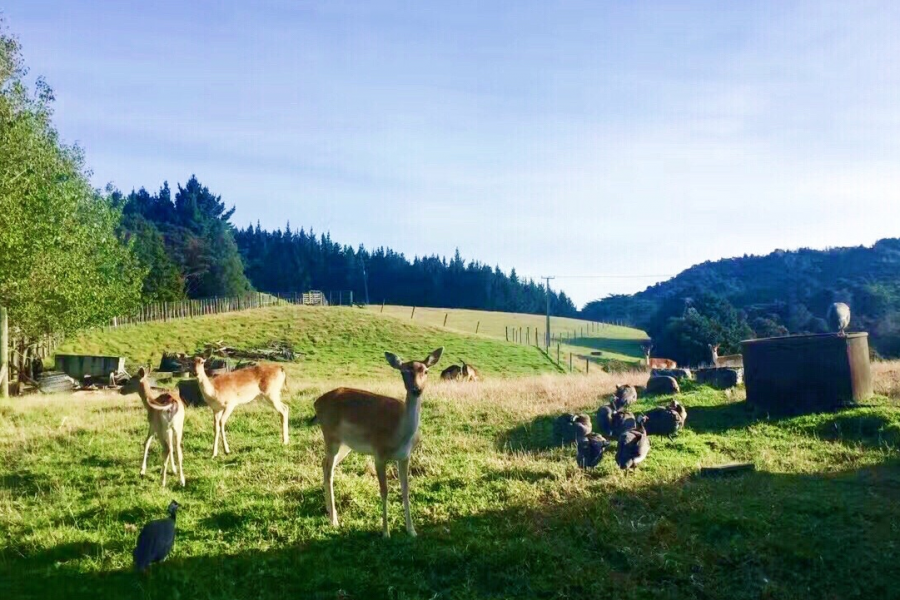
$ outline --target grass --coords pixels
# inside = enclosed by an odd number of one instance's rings
[[[421,323],[410,323],[351,307],[318,307],[284,306],[113,329],[91,331],[66,341],[59,349],[59,353],[77,353],[125,356],[129,366],[151,363],[156,366],[164,350],[193,353],[209,342],[224,341],[227,345],[250,348],[263,346],[271,340],[288,340],[300,356],[298,362],[286,365],[290,379],[325,380],[350,377],[386,377],[392,373],[383,357],[384,351],[392,351],[406,358],[423,358],[436,347],[445,346],[444,364],[466,360],[489,377],[537,374],[559,370],[536,348],[504,342],[490,337],[444,330]]]
[[[900,580],[900,409],[895,398],[877,397],[864,406],[835,413],[771,420],[755,415],[744,402],[708,388],[689,386],[682,398],[689,411],[686,431],[673,440],[654,438],[650,457],[633,477],[623,478],[608,456],[593,473],[576,469],[573,450],[549,444],[550,419],[564,410],[595,411],[618,379],[600,372],[585,376],[542,375],[468,385],[432,382],[424,397],[422,443],[413,456],[411,485],[413,514],[420,537],[411,540],[403,530],[398,481],[391,473],[391,540],[380,538],[380,503],[371,459],[353,452],[336,476],[336,497],[343,526],[335,531],[326,524],[320,472],[322,445],[319,430],[305,425],[314,398],[328,386],[310,381],[291,397],[291,445],[280,445],[277,414],[260,402],[239,409],[228,424],[233,455],[211,460],[212,416],[207,409],[189,409],[186,422],[186,488],[159,489],[156,468],[162,462],[156,450],[151,455],[152,478],[137,477],[146,420],[137,397],[32,397],[0,402],[0,597],[9,598],[532,598],[795,598],[898,597],[896,581]],[[144,578],[132,574],[130,553],[140,524],[160,516],[173,496],[183,504],[175,553]],[[729,479],[710,480],[697,477],[698,467],[733,461],[754,461],[757,472]],[[377,391],[399,395],[403,388],[397,376],[355,382]],[[900,363],[888,363],[878,377],[897,376]],[[644,376],[632,372],[624,377],[638,384]],[[642,399],[641,410],[655,404]]]
[[[456,309],[417,307],[413,316],[412,307],[385,305],[382,313],[405,322],[415,322],[443,328],[446,315],[446,330],[473,333],[478,330],[479,334],[506,341],[507,329],[521,328],[524,337],[530,327],[532,337],[537,329],[542,337],[546,329],[546,317],[541,315]],[[588,321],[573,318],[551,317],[551,329],[554,335],[566,336],[567,342],[561,344],[561,353],[566,357],[570,351],[580,357],[590,356],[591,352],[602,351],[603,358],[624,361],[636,361],[643,357],[639,343],[648,337],[645,333],[636,329],[612,325],[601,325]],[[382,315],[381,305],[370,305],[368,309]],[[583,366],[579,360],[579,370]]]

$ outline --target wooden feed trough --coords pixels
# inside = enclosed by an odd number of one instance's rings
[[[829,411],[852,405],[872,395],[872,385],[867,334],[864,333],[802,335],[742,341],[744,376],[748,402],[772,414],[796,414]]]

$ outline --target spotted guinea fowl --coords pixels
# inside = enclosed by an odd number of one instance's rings
[[[683,428],[687,417],[687,412],[684,406],[673,400],[669,405],[655,408],[647,412],[644,416],[646,418],[645,429],[648,435],[661,435],[674,436]]]
[[[180,505],[174,499],[168,507],[169,518],[155,520],[146,524],[139,535],[133,554],[135,571],[145,572],[152,563],[164,560],[173,548],[175,537],[176,512]]]
[[[836,302],[829,307],[827,315],[827,321],[832,330],[837,331],[840,336],[846,336],[845,330],[849,326],[851,315],[849,306],[842,302]]]
[[[576,459],[578,466],[584,469],[594,468],[601,460],[606,449],[611,443],[602,436],[596,433],[589,433],[578,440]]]
[[[610,400],[609,404],[600,407],[597,412],[595,425],[597,430],[604,436],[613,436],[613,416],[616,411],[614,400]]]
[[[617,437],[622,435],[623,433],[636,427],[637,422],[633,413],[623,410],[618,410],[612,414],[612,434]]]
[[[617,385],[614,400],[616,409],[624,409],[637,401],[637,392],[633,385],[626,384],[624,385]]]
[[[622,433],[619,438],[616,456],[616,461],[619,467],[625,472],[626,476],[629,471],[633,471],[637,466],[645,460],[650,450],[650,439],[645,430],[645,425],[648,421],[647,417],[642,417],[637,423],[635,428]]]
[[[587,435],[592,429],[589,415],[583,414],[576,415],[569,413],[562,414],[554,421],[553,430],[554,439],[557,443],[570,444]]]

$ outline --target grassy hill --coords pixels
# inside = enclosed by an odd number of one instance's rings
[[[533,336],[536,330],[540,332],[541,341],[546,330],[546,317],[541,315],[459,309],[431,308],[417,307],[413,316],[412,307],[387,305],[383,308],[379,305],[371,305],[368,310],[397,318],[405,322],[421,323],[437,327],[444,327],[444,320],[446,315],[446,329],[473,334],[477,329],[480,335],[505,340],[508,329],[521,328],[524,336],[529,327]],[[638,329],[609,325],[600,325],[591,321],[571,318],[551,317],[551,330],[554,336],[564,336],[565,340],[561,349],[563,353],[573,352],[580,356],[590,356],[592,352],[601,351],[603,358],[624,361],[636,361],[643,357],[640,347],[640,341],[646,339],[646,334]]]
[[[182,320],[145,324],[115,329],[90,331],[66,341],[57,351],[125,356],[130,365],[158,363],[163,351],[195,352],[206,343],[221,341],[230,346],[248,348],[260,347],[272,340],[287,340],[301,355],[297,362],[286,365],[290,376],[316,380],[352,377],[386,377],[394,374],[383,358],[384,351],[392,351],[406,358],[422,358],[437,346],[444,346],[445,353],[439,368],[464,360],[478,367],[485,375],[506,377],[557,371],[556,367],[535,348],[505,342],[489,337],[447,330],[415,322],[411,323],[352,307],[320,307],[282,306]]]
[[[552,418],[563,411],[595,411],[618,377],[597,373],[587,376],[547,375],[470,384],[430,384],[423,407],[422,440],[413,457],[411,471],[412,514],[420,537],[405,535],[396,469],[389,470],[391,540],[380,538],[380,500],[372,459],[352,452],[337,471],[335,489],[342,528],[330,529],[325,515],[321,476],[322,439],[318,428],[305,426],[313,400],[327,383],[313,383],[291,399],[291,445],[281,446],[277,415],[262,402],[239,408],[228,425],[232,455],[211,459],[212,421],[209,409],[188,409],[185,427],[186,488],[159,488],[159,452],[152,452],[148,479],[138,475],[146,419],[137,397],[36,397],[0,401],[0,596],[7,598],[324,598],[681,598],[714,599],[896,597],[900,546],[896,543],[900,521],[900,411],[896,399],[880,398],[844,412],[775,420],[751,413],[739,399],[705,388],[689,387],[682,399],[689,411],[686,430],[676,439],[653,438],[651,454],[634,476],[623,477],[609,456],[591,473],[576,468],[573,449],[553,446],[549,435]],[[174,554],[144,578],[131,572],[131,553],[140,525],[161,515],[173,497],[182,504]],[[698,466],[752,460],[757,472],[720,480],[699,478]],[[898,394],[898,365],[879,365],[877,389]],[[364,383],[377,392],[397,394],[403,389],[396,374],[392,379]],[[396,322],[370,321],[395,332]],[[654,404],[643,399],[640,411]]]

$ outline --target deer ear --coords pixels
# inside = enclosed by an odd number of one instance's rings
[[[398,356],[394,354],[389,352],[385,352],[385,357],[387,361],[390,366],[396,369],[400,369],[402,365],[402,361]]]
[[[138,379],[142,379],[146,376],[146,372],[144,367],[140,367],[137,372],[136,375]]]
[[[432,352],[427,358],[423,361],[426,367],[430,367],[436,364],[440,359],[444,350],[442,346]]]

